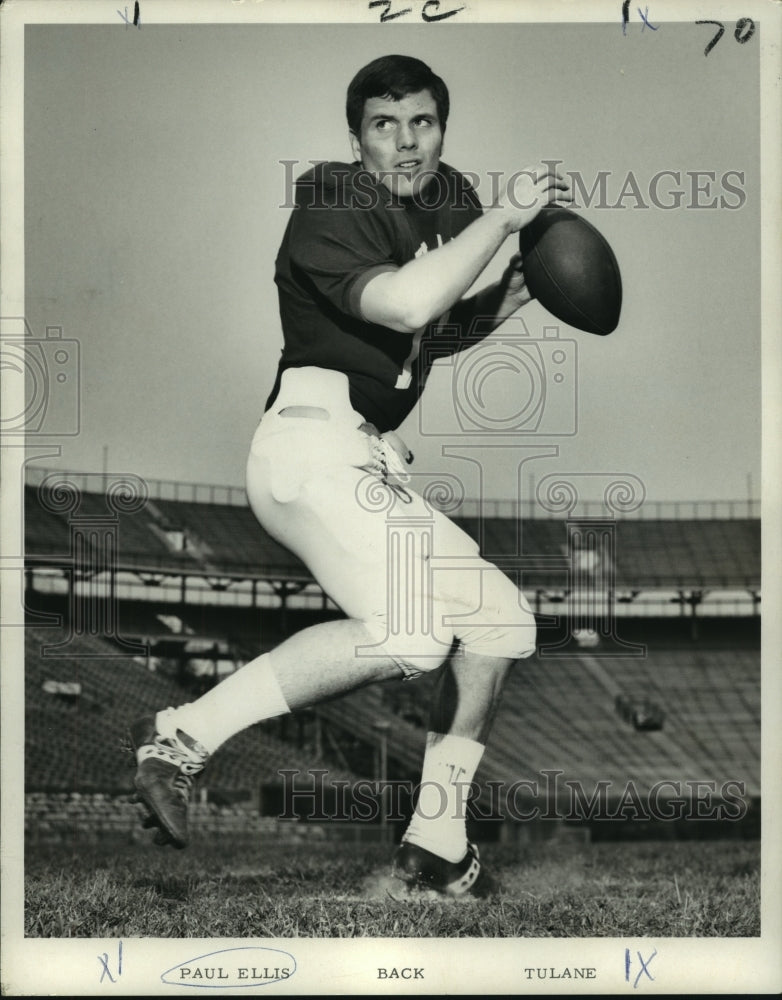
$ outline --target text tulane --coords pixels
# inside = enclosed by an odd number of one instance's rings
[[[597,977],[597,970],[593,967],[565,967],[561,968],[551,967],[525,967],[524,972],[527,980],[535,978],[540,979],[593,979]]]

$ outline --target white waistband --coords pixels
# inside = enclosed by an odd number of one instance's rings
[[[364,418],[351,407],[348,376],[343,372],[312,366],[286,369],[282,374],[279,392],[270,411],[278,414],[283,408],[290,406],[301,406],[320,407],[328,411],[331,417],[354,420],[357,426],[364,422]]]

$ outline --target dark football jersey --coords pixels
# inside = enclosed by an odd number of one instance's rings
[[[382,432],[397,427],[414,406],[423,389],[431,364],[421,359],[421,344],[428,333],[406,334],[363,320],[359,306],[361,295],[368,282],[379,273],[393,270],[455,237],[482,213],[479,200],[464,176],[443,162],[422,193],[407,199],[397,198],[359,165],[329,162],[317,165],[297,180],[294,207],[278,253],[275,273],[284,341],[277,378],[266,408],[272,404],[279,388],[281,373],[289,367],[315,366],[342,371],[348,376],[352,406]]]

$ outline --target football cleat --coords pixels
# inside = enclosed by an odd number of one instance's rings
[[[392,874],[407,884],[409,889],[422,890],[432,890],[446,896],[459,897],[468,894],[479,896],[489,895],[494,889],[493,883],[481,864],[477,847],[470,842],[464,858],[458,862],[450,862],[421,847],[409,842],[403,842],[398,849],[393,864]]]
[[[153,842],[162,846],[169,843],[178,848],[184,848],[188,840],[188,804],[195,775],[203,769],[208,757],[205,747],[178,729],[174,737],[164,737],[157,731],[155,715],[140,717],[131,724],[129,732],[130,746],[136,755],[137,769],[134,782],[138,797],[149,813],[142,824],[145,828],[160,827]]]

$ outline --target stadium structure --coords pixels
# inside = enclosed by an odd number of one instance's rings
[[[575,833],[588,839],[618,836],[758,836],[760,805],[760,520],[757,502],[644,503],[625,514],[600,502],[556,514],[532,500],[524,505],[463,502],[447,511],[523,589],[538,621],[538,651],[512,671],[473,793],[470,824],[477,839],[535,839]],[[141,837],[139,806],[132,802],[133,759],[120,749],[128,721],[143,713],[189,701],[248,660],[305,626],[340,614],[297,559],[259,528],[240,489],[29,467],[24,487],[26,682],[25,729],[26,832],[35,843],[79,837]],[[246,730],[217,752],[196,789],[191,821],[194,838],[217,831],[239,837],[392,839],[406,824],[423,754],[429,696],[436,674],[415,681],[383,683]]]

